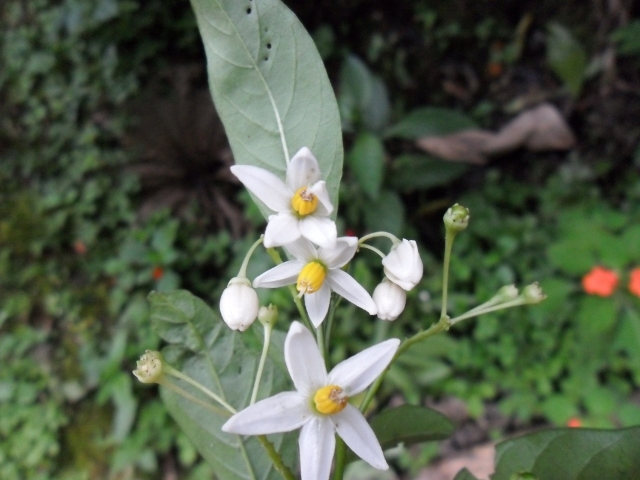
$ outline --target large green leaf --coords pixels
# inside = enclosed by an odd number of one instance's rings
[[[559,24],[550,24],[548,27],[547,46],[547,59],[554,72],[565,84],[567,88],[575,98],[580,94],[585,77],[588,60],[587,54],[582,46],[575,38],[567,28]]]
[[[383,449],[393,448],[402,442],[406,445],[430,441],[447,439],[453,433],[454,427],[451,421],[444,415],[434,410],[424,407],[409,405],[403,405],[398,407],[385,410],[371,420],[371,425]]]
[[[515,473],[530,473],[542,480],[630,480],[637,479],[640,469],[640,426],[618,430],[571,429],[556,429],[536,432],[497,444],[496,461],[496,470],[491,480],[510,480]]]
[[[397,137],[411,139],[434,136],[442,136],[468,129],[477,128],[477,124],[469,117],[455,110],[445,108],[433,107],[422,107],[411,112],[397,123],[389,128],[385,133],[385,137]]]
[[[378,137],[368,132],[363,132],[357,137],[353,146],[347,157],[348,165],[361,187],[368,196],[374,200],[378,198],[383,177],[384,161],[385,152],[382,143]]]
[[[225,127],[236,163],[253,165],[265,168],[284,178],[287,159],[304,146],[309,147],[318,160],[333,202],[337,206],[339,184],[342,172],[343,152],[340,121],[336,100],[321,59],[311,38],[294,14],[278,0],[191,0],[206,52],[210,89],[219,115]]]
[[[248,405],[259,356],[244,344],[240,334],[229,329],[203,301],[186,291],[177,291],[167,293],[151,293],[149,297],[151,305],[151,318],[155,331],[171,345],[162,350],[166,360],[172,365],[219,395],[238,410]],[[227,417],[200,406],[162,387],[162,397],[170,413],[209,464],[215,469],[216,477],[221,480],[252,479],[276,479],[281,477],[273,468],[271,462],[255,437],[243,437],[222,432],[221,427]],[[263,398],[286,388],[288,378],[281,365],[269,359],[265,366],[258,398]],[[286,463],[294,463],[290,460],[297,458],[295,436],[274,435],[269,437],[283,456]],[[199,398],[207,400],[205,396],[185,383],[179,382],[180,386]]]

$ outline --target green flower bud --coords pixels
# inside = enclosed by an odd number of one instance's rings
[[[448,233],[457,233],[462,231],[467,228],[470,216],[470,213],[468,209],[456,203],[455,205],[448,209],[443,218],[445,226]]]
[[[159,383],[159,381],[163,375],[163,359],[160,352],[147,350],[137,362],[137,368],[133,372],[133,373],[141,383]]]
[[[257,317],[261,324],[265,326],[269,326],[273,327],[278,319],[278,310],[276,306],[271,304],[267,307],[263,306],[259,309]]]
[[[537,282],[535,282],[527,286],[523,289],[522,293],[522,297],[526,303],[531,304],[536,304],[542,301],[547,298],[546,296]]]
[[[508,302],[517,298],[519,294],[518,289],[513,285],[509,285],[501,287],[493,298],[496,304]]]

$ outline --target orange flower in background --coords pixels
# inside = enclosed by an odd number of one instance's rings
[[[605,297],[612,295],[617,286],[619,280],[618,276],[614,271],[598,266],[596,266],[582,278],[582,283],[583,289],[587,294]]]
[[[631,271],[630,276],[630,280],[628,286],[629,291],[636,296],[640,297],[640,267],[636,267]]]
[[[163,277],[164,273],[163,267],[157,266],[153,269],[152,274],[152,278],[155,280],[159,280]]]
[[[566,425],[571,428],[577,428],[582,427],[582,422],[579,418],[573,417],[567,421]]]

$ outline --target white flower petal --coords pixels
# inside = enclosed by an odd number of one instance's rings
[[[369,314],[374,315],[377,313],[377,308],[375,303],[370,295],[355,279],[345,272],[339,269],[334,269],[328,271],[325,281],[333,291],[352,303],[368,312]]]
[[[299,221],[293,214],[288,211],[284,211],[274,215],[270,215],[268,221],[264,236],[264,244],[265,248],[281,246],[294,241],[300,238],[301,234],[299,226]]]
[[[335,448],[335,431],[333,422],[327,417],[315,417],[302,427],[299,439],[301,476],[301,480],[327,480],[330,474],[332,461]]]
[[[292,194],[282,180],[272,173],[264,169],[258,167],[246,165],[235,165],[230,167],[231,171],[245,186],[249,190],[270,209],[277,212],[289,210]]]
[[[301,235],[308,239],[318,246],[323,247],[332,248],[335,244],[337,236],[337,229],[335,223],[331,220],[329,218],[316,215],[309,215],[299,220],[299,226]]]
[[[325,364],[312,333],[299,322],[294,321],[291,325],[285,341],[284,351],[286,364],[290,375],[297,390],[300,394],[305,395],[308,402],[310,396],[317,390],[326,385],[326,381],[327,377]]]
[[[316,249],[310,241],[302,237],[297,240],[284,246],[284,249],[291,255],[299,261],[306,264],[318,258],[318,255]]]
[[[330,303],[330,297],[331,291],[325,280],[325,282],[317,292],[304,295],[305,304],[310,320],[316,329],[322,322],[327,315]]]
[[[373,431],[360,411],[352,405],[348,404],[343,411],[330,417],[334,423],[338,434],[355,454],[367,462],[375,468],[382,470],[388,469],[388,465],[384,457],[380,444]]]
[[[361,392],[369,386],[384,370],[388,366],[396,352],[400,343],[400,339],[390,339],[366,349],[355,355],[341,362],[332,369],[328,376],[328,385],[337,385],[343,388],[350,397]]]
[[[283,392],[263,400],[233,415],[222,427],[222,431],[246,435],[258,435],[290,431],[299,428],[315,416],[310,410],[308,398],[297,392]]]
[[[293,157],[287,169],[286,176],[286,182],[289,188],[294,192],[301,188],[315,183],[320,180],[321,176],[319,165],[316,159],[307,147],[302,147]]]
[[[265,272],[254,279],[253,284],[254,288],[276,288],[296,283],[297,278],[304,265],[304,264],[296,260],[285,262]]]
[[[341,237],[336,240],[335,246],[332,248],[320,248],[318,252],[319,258],[326,264],[328,268],[333,269],[340,268],[347,264],[354,256],[358,247],[358,241],[357,237]]]
[[[322,205],[323,209],[320,211],[316,210],[316,212],[321,213],[324,215],[329,215],[333,212],[333,208],[328,191],[326,187],[326,181],[319,181],[313,185],[309,188],[309,192],[313,194],[317,197],[319,201],[319,205]]]

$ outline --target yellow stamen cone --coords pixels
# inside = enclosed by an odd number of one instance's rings
[[[318,262],[313,261],[309,263],[302,268],[297,280],[297,288],[298,292],[306,294],[309,293],[313,293],[319,290],[322,286],[326,276],[326,268]]]
[[[318,202],[318,198],[314,194],[309,192],[306,187],[302,187],[296,191],[294,195],[291,200],[292,207],[297,214],[301,216],[305,216],[315,212]]]
[[[341,387],[334,385],[329,385],[319,389],[314,396],[314,401],[317,411],[323,414],[334,414],[343,410],[346,406],[348,402],[348,396],[346,395]]]

